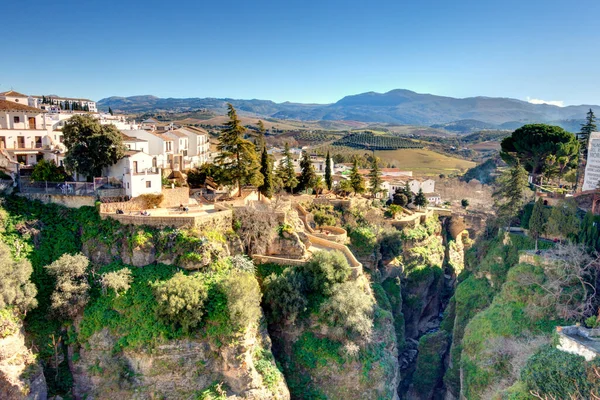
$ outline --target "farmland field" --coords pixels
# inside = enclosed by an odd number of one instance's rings
[[[474,162],[452,157],[424,149],[399,149],[397,150],[376,151],[375,155],[381,159],[385,163],[390,163],[401,169],[412,170],[417,175],[459,174],[470,168],[475,166]]]

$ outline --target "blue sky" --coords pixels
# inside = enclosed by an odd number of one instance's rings
[[[566,104],[600,104],[600,63],[598,19],[600,15],[600,0],[514,0],[326,1],[261,1],[174,1],[134,0],[42,1],[32,0],[25,6],[16,0],[2,5],[3,55],[0,59],[0,91],[13,89],[30,94],[53,94],[88,97],[96,100],[113,95],[123,96],[151,94],[161,97],[210,97],[255,98],[283,101],[324,103],[336,101],[346,95],[370,91],[384,92],[396,88],[456,97],[483,95],[562,102]]]

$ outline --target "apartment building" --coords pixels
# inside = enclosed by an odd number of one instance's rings
[[[49,96],[37,95],[32,95],[27,97],[27,101],[29,106],[52,112],[59,112],[60,108],[59,105],[63,105],[67,110],[72,110],[76,108],[81,111],[86,111],[94,113],[98,112],[96,102],[88,99],[80,98],[73,98],[50,95]]]

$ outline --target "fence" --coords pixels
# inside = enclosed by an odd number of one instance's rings
[[[23,193],[38,194],[49,194],[73,196],[88,196],[115,197],[124,196],[125,192],[120,181],[113,181],[108,178],[96,178],[95,183],[81,182],[51,182],[45,181],[37,182],[33,182],[25,177],[21,177],[20,190]]]

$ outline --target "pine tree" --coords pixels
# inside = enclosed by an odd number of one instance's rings
[[[260,172],[264,178],[263,183],[259,188],[260,193],[270,199],[273,195],[273,190],[274,186],[273,181],[273,176],[272,163],[265,147],[263,147],[261,158],[261,167]]]
[[[46,104],[46,98],[43,94],[42,99],[42,104]]]
[[[362,193],[366,190],[365,185],[364,178],[360,174],[358,170],[358,159],[355,157],[353,161],[353,165],[350,174],[350,181],[353,191],[358,194]]]
[[[301,170],[299,180],[298,187],[300,191],[307,190],[308,188],[312,188],[316,177],[315,171],[309,156],[307,152],[303,150],[302,155],[300,162],[300,166]]]
[[[114,115],[113,112],[113,111],[109,105],[108,111],[111,116]]]
[[[290,150],[288,143],[285,143],[284,151],[284,155],[277,169],[277,174],[281,181],[284,189],[293,194],[293,189],[297,187],[298,183]]]
[[[545,223],[546,221],[544,209],[543,199],[539,198],[536,202],[533,208],[531,216],[529,222],[529,233],[531,237],[535,239],[535,250],[538,251],[538,240],[541,235],[545,232]]]
[[[373,196],[376,196],[381,190],[382,179],[381,178],[381,171],[378,165],[378,161],[376,157],[374,157],[372,163],[371,170],[369,174],[369,178],[370,190]]]
[[[324,175],[325,183],[325,184],[328,190],[331,190],[333,183],[332,176],[332,172],[331,165],[332,163],[329,151],[328,151],[326,156],[325,177]]]
[[[420,208],[426,206],[428,203],[428,201],[423,192],[421,188],[420,188],[418,193],[417,194],[414,199],[414,204]]]
[[[498,179],[499,187],[493,195],[499,199],[497,203],[498,210],[497,214],[500,220],[507,224],[507,231],[510,227],[511,223],[523,206],[528,179],[528,175],[524,168],[517,162],[511,169],[507,171]]]
[[[595,116],[593,111],[590,108],[586,117],[586,124],[581,124],[581,128],[579,136],[582,148],[582,153],[587,156],[587,149],[588,145],[589,137],[591,133],[596,131],[597,127],[595,123]]]
[[[408,182],[406,182],[405,186],[401,193],[405,195],[407,198],[408,203],[406,204],[409,204],[413,202],[413,194],[411,190]]]
[[[265,137],[266,129],[262,120],[259,120],[257,124],[258,126],[258,131],[255,136],[254,142],[257,149],[257,151],[262,151],[263,147],[267,146],[266,145]]]
[[[238,188],[238,197],[242,195],[242,185],[247,184],[258,186],[263,183],[263,178],[259,171],[260,167],[259,161],[253,144],[244,138],[246,130],[238,117],[235,109],[232,104],[228,104],[229,111],[228,112],[229,120],[221,133],[217,147],[219,154],[215,158],[215,162],[221,166],[224,178],[228,181],[237,184]]]

